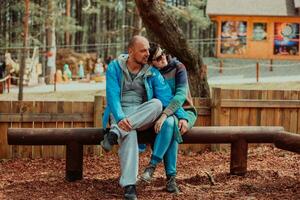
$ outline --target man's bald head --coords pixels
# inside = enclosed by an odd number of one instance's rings
[[[149,43],[148,39],[144,37],[139,35],[136,35],[132,37],[128,44],[128,49],[132,48],[134,47],[136,43],[144,42],[148,42]]]
[[[149,56],[149,48],[150,48],[148,39],[142,36],[136,35],[129,41],[128,48],[129,59],[133,62],[139,64],[139,65],[143,65],[147,63],[147,60]]]

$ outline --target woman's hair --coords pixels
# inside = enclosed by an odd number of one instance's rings
[[[149,52],[150,56],[149,54],[148,61],[149,63],[152,62],[153,58],[157,52],[160,47],[160,45],[156,43],[152,42],[150,42],[149,46],[150,44]]]

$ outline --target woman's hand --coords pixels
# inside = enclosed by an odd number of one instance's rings
[[[188,124],[187,120],[184,119],[180,119],[178,123],[178,127],[182,136],[184,134],[188,131]]]
[[[164,122],[167,118],[167,115],[163,113],[160,117],[156,122],[154,128],[155,132],[158,133],[159,133]]]

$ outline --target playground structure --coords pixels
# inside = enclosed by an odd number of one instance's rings
[[[89,82],[90,80],[94,80],[97,82],[101,82],[105,80],[105,78],[102,74],[101,76],[96,74],[95,72],[95,68],[97,63],[97,53],[78,53],[71,49],[66,48],[62,48],[57,51],[56,64],[57,69],[55,74],[56,78],[56,80],[55,78],[56,83],[66,83],[70,81],[71,80],[80,80],[80,82]]]
[[[226,143],[231,144],[230,175],[244,175],[247,171],[247,161],[248,143],[274,143],[276,147],[286,150],[298,153],[300,154],[300,135],[294,134],[287,132],[281,127],[266,127],[262,126],[258,127],[255,126],[251,127],[194,127],[182,137],[185,144],[195,144],[199,143],[203,144]],[[66,145],[66,180],[71,181],[81,180],[83,173],[83,145],[99,145],[103,139],[104,133],[104,129],[98,128],[62,128],[58,129],[44,128],[37,129],[29,128],[12,128],[8,130],[8,144],[13,145]],[[155,134],[150,130],[138,134],[140,143],[151,143]]]
[[[42,73],[42,68],[40,63],[39,62],[39,52],[38,48],[34,48],[33,53],[31,58],[26,58],[25,63],[24,75],[23,80],[24,80],[23,84],[26,85],[37,85],[38,83],[38,78]],[[6,72],[7,75],[11,75],[13,79],[18,79],[19,76],[20,66],[19,62],[13,60],[10,53],[6,52],[5,54]]]
[[[57,83],[66,83],[73,79],[75,80],[78,79],[101,81],[105,80],[105,76],[99,76],[93,75],[95,67],[97,60],[97,53],[78,53],[71,49],[58,49],[56,57],[56,72],[55,77]],[[29,86],[38,84],[38,79],[41,74],[42,76],[42,65],[39,61],[40,57],[39,50],[36,46],[33,50],[31,58],[26,58],[25,63],[25,67],[23,80],[23,84]],[[8,78],[9,74],[13,84],[17,84],[19,78],[20,64],[19,60],[13,60],[11,53],[6,52],[4,57],[5,57],[6,68],[5,71],[5,77]],[[83,78],[78,76],[79,63],[81,63],[83,67],[83,74],[86,76]],[[67,65],[72,76],[70,77],[66,75],[64,66]],[[51,54],[47,55],[48,56],[52,56]]]
[[[57,51],[56,63],[57,69],[57,70],[61,70],[63,74],[64,72],[64,66],[68,64],[69,69],[71,72],[73,79],[79,78],[78,74],[79,70],[79,65],[83,65],[83,74],[92,74],[96,63],[97,57],[97,53],[78,53],[71,49],[63,48]]]

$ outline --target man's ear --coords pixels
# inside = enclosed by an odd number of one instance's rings
[[[128,53],[130,56],[133,52],[133,49],[132,48],[128,48]]]

